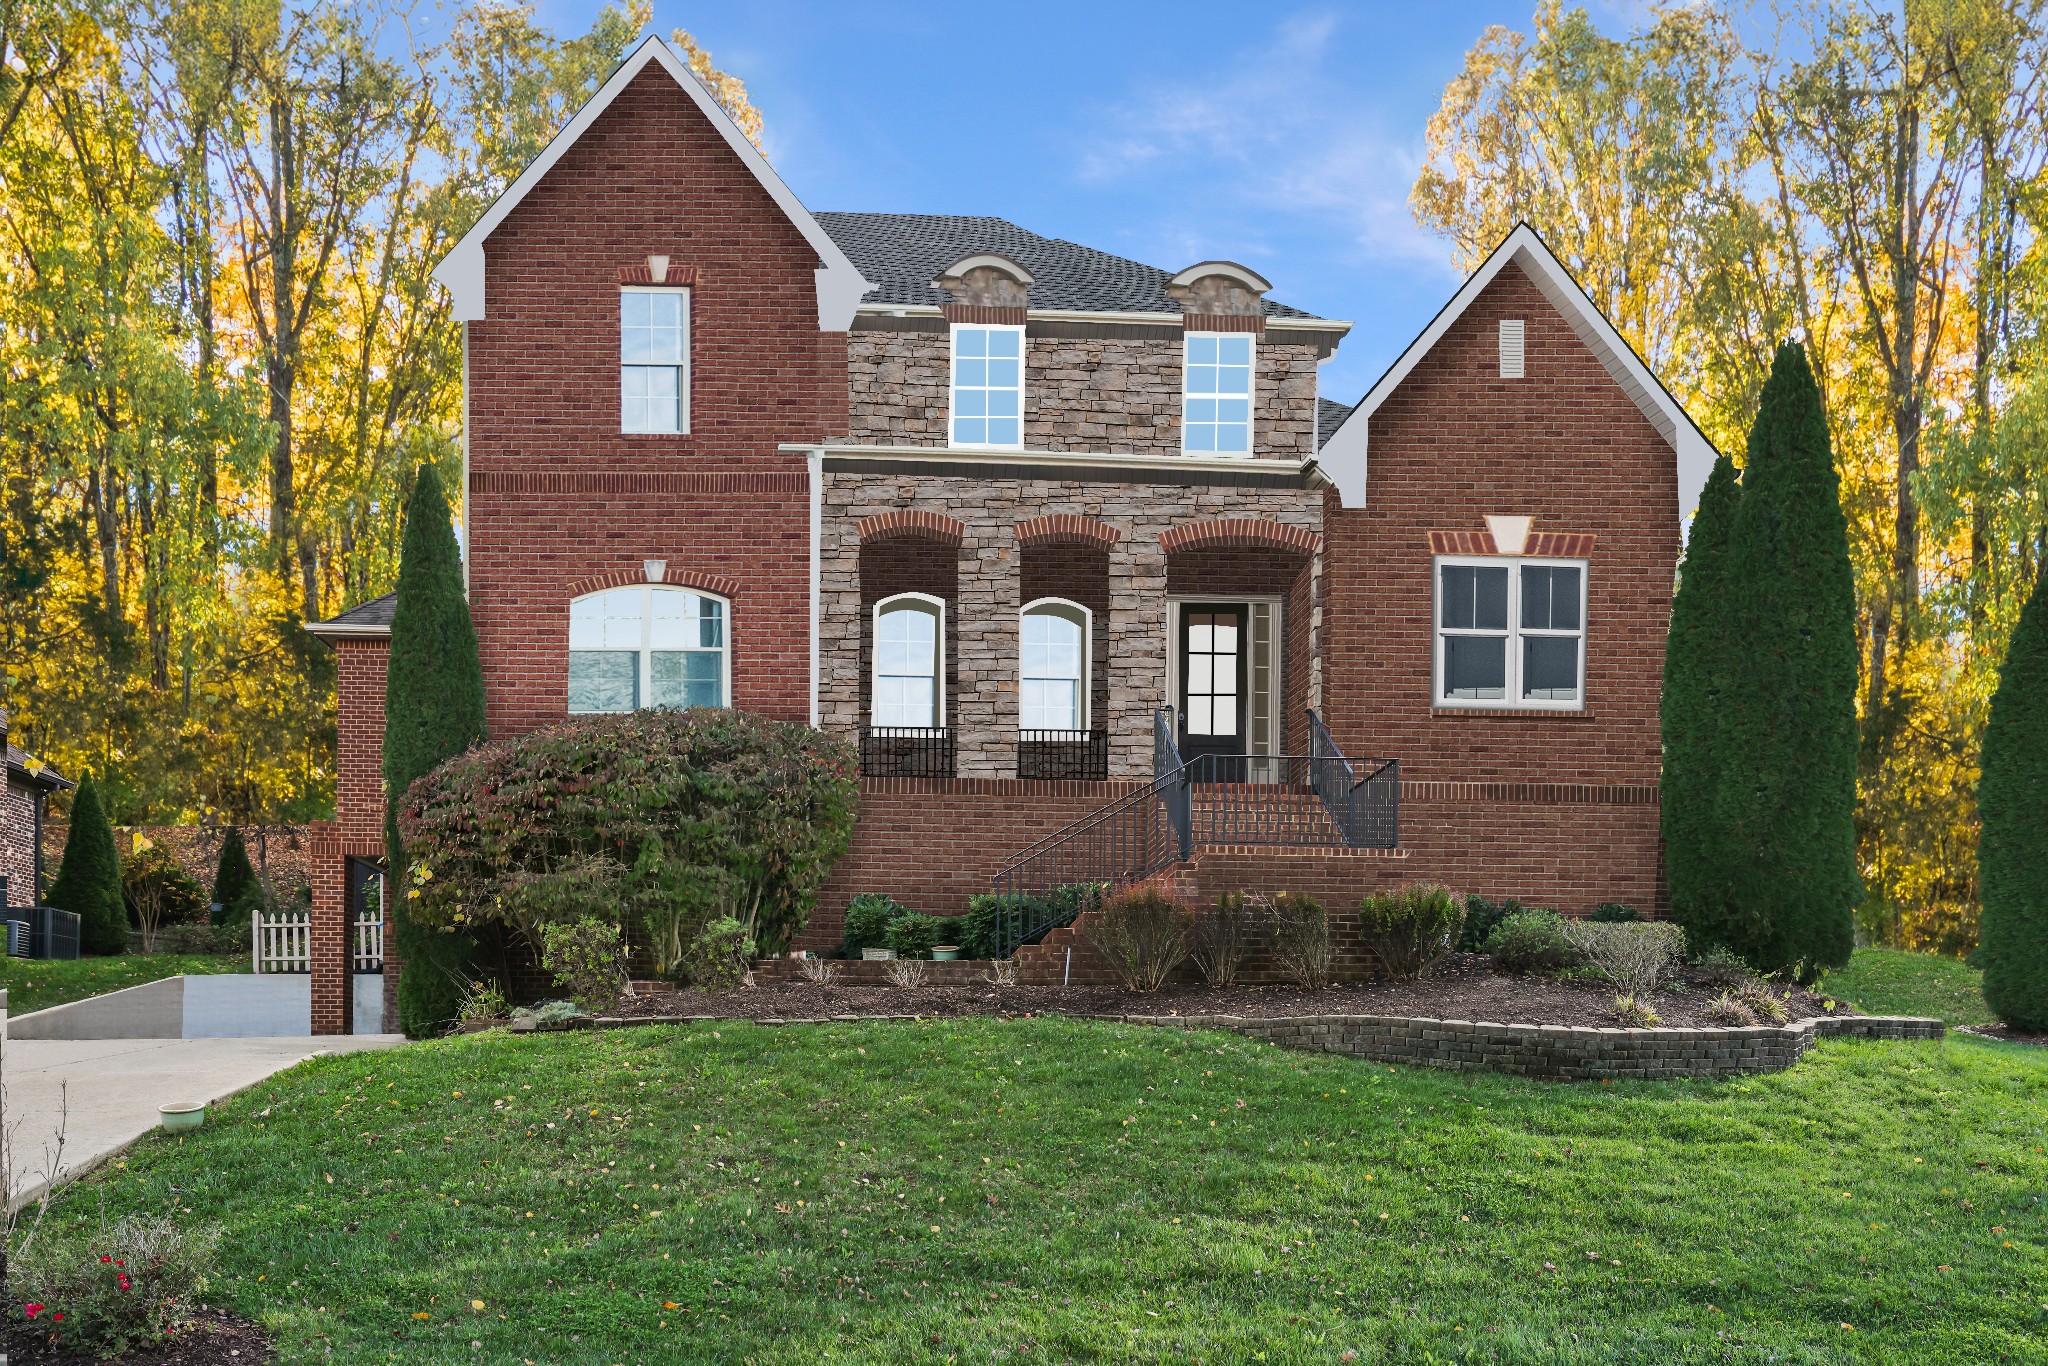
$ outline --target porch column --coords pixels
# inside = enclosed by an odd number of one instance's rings
[[[961,777],[1014,777],[1017,722],[1017,638],[1020,603],[1017,552],[1010,527],[983,521],[968,532],[960,547],[956,625],[958,648],[957,690],[951,722],[956,740],[956,774]]]
[[[334,825],[317,826],[310,839],[313,898],[309,929],[309,967],[311,979],[311,1033],[319,1036],[353,1033],[353,971],[349,898],[347,893],[348,849]]]
[[[1110,778],[1150,777],[1153,763],[1153,713],[1167,703],[1168,641],[1166,555],[1156,535],[1126,535],[1110,549],[1109,712],[1106,724]]]

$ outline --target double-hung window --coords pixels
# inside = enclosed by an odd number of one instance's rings
[[[689,367],[689,291],[681,288],[628,288],[621,290],[620,340],[621,348],[621,431],[630,434],[683,434],[688,432]]]
[[[1250,334],[1190,332],[1185,337],[1183,432],[1185,452],[1245,455],[1251,454],[1251,401],[1254,343]]]
[[[1044,599],[1026,606],[1021,617],[1020,726],[1022,730],[1073,734],[1088,730],[1090,613],[1084,606],[1060,599]]]
[[[1435,706],[1478,707],[1572,710],[1584,706],[1586,561],[1485,558],[1439,558],[1436,562],[1436,615]]]
[[[1002,448],[1022,447],[1023,363],[1024,328],[1015,326],[955,325],[952,330],[951,439],[955,446]]]
[[[928,729],[944,726],[944,694],[940,664],[944,653],[944,602],[927,594],[905,594],[882,601],[874,610],[872,697],[872,724],[878,728]]]
[[[645,707],[722,707],[729,694],[727,605],[720,599],[684,589],[643,583],[578,597],[571,605],[568,700],[570,713],[628,712]]]

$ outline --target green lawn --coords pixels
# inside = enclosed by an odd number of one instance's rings
[[[58,961],[0,958],[0,986],[8,990],[8,1012],[17,1015],[175,975],[247,972],[251,967],[246,956],[138,955]]]
[[[2048,1360],[2048,1055],[1962,1035],[1937,1043],[1826,1042],[1789,1073],[1714,1083],[1571,1085],[1380,1066],[1259,1046],[1233,1035],[1045,1019],[779,1027],[732,1023],[520,1038],[484,1035],[317,1061],[222,1105],[199,1136],[154,1136],[74,1188],[50,1216],[61,1238],[83,1237],[107,1213],[178,1208],[226,1227],[221,1278],[208,1295],[270,1325],[286,1362],[909,1362],[1066,1361],[1399,1362],[1976,1362]]]
[[[1939,1018],[1951,1025],[1983,1025],[1995,1021],[1981,994],[1981,972],[1954,958],[1882,948],[1856,950],[1849,967],[1827,975],[1819,990],[1845,1000],[1865,1013],[1914,1015]]]

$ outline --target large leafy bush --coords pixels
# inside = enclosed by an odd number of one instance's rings
[[[1419,884],[1398,891],[1365,897],[1359,904],[1359,923],[1364,939],[1380,971],[1391,981],[1413,980],[1425,975],[1458,944],[1466,909],[1463,899],[1441,885]]]
[[[718,917],[735,918],[764,953],[778,954],[807,922],[820,886],[848,844],[858,801],[857,763],[848,745],[802,726],[728,710],[694,709],[586,717],[467,751],[416,781],[406,793],[399,820],[413,875],[405,898],[414,921],[429,926],[508,925],[538,948],[540,926],[597,916],[632,925],[654,949],[659,971],[676,972],[705,924]]]

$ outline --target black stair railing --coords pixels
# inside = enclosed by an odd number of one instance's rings
[[[1344,756],[1319,715],[1313,709],[1307,713],[1310,726],[1310,781],[1351,848],[1393,848],[1398,846],[1400,781],[1398,759],[1366,759],[1355,764]]]

